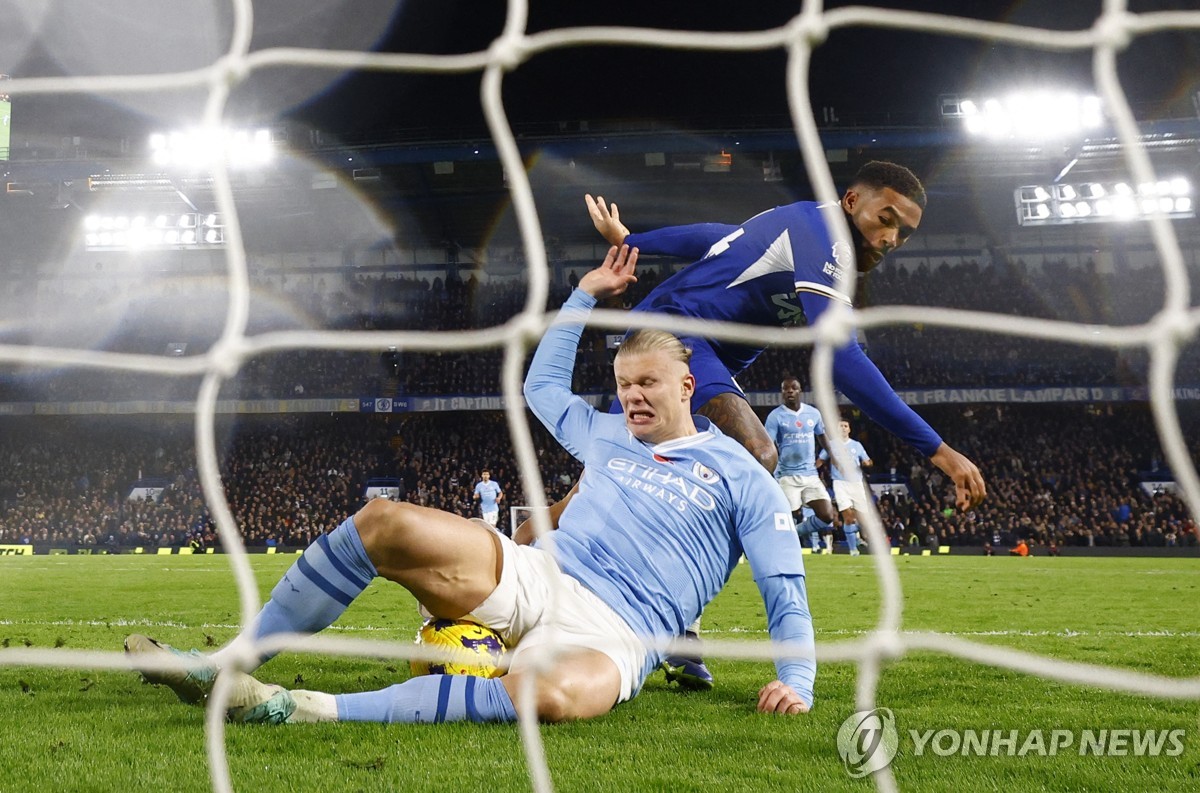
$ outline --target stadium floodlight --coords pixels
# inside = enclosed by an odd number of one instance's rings
[[[1100,127],[1105,120],[1099,97],[1088,95],[1084,96],[1068,91],[1030,91],[1014,93],[1004,98],[964,99],[959,102],[958,108],[964,127],[970,134],[993,140],[1023,139],[1032,140],[1074,137]]]
[[[88,215],[83,222],[85,248],[90,251],[97,250],[119,251],[126,250],[169,249],[211,249],[225,247],[224,222],[219,213],[185,213],[177,215],[156,214],[151,221],[149,214],[139,213],[132,215]]]
[[[222,160],[230,168],[236,170],[247,170],[262,167],[271,162],[275,155],[275,143],[269,129],[247,130],[236,130],[225,128],[200,128],[166,133],[154,133],[149,138],[150,155],[154,164],[164,168],[176,168],[184,170],[201,170],[209,168]]]
[[[88,177],[88,189],[92,192],[127,192],[132,189],[141,192],[157,192],[174,193],[180,190],[193,187],[206,188],[211,186],[213,177],[202,174],[192,174],[185,177],[174,175],[168,177],[160,173],[151,174],[139,173],[116,173],[107,172],[99,174],[93,174]]]
[[[1017,188],[1014,195],[1019,224],[1023,226],[1037,226],[1137,220],[1159,215],[1174,219],[1195,218],[1191,183],[1186,177],[1176,177],[1139,185],[1136,191],[1126,182],[1073,184],[1034,185]]]

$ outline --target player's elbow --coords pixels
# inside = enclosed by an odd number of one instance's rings
[[[768,440],[765,442],[754,440],[746,442],[746,447],[759,463],[765,467],[768,472],[773,473],[778,463],[778,452],[774,443]]]

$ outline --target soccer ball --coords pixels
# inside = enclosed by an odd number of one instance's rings
[[[505,672],[502,662],[505,646],[499,634],[487,627],[469,621],[429,619],[425,621],[417,633],[415,644],[444,651],[447,657],[443,660],[432,661],[410,660],[412,675],[440,674],[467,675],[489,678],[498,677]]]

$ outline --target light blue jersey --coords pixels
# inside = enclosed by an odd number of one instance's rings
[[[811,649],[815,638],[807,600],[801,548],[785,497],[777,484],[747,451],[702,417],[694,417],[699,433],[650,446],[629,433],[623,416],[598,412],[569,390],[582,324],[596,300],[576,289],[559,314],[573,323],[552,326],[536,350],[525,384],[525,398],[536,416],[587,469],[577,493],[561,517],[553,543],[561,567],[604,601],[639,634],[666,639],[680,636],[724,586],[744,551],[765,602],[771,638]],[[816,667],[814,659],[778,658],[778,677],[811,704]],[[660,663],[659,653],[650,652],[642,679]]]
[[[813,406],[801,403],[798,410],[794,411],[782,404],[776,407],[768,416],[764,424],[766,431],[778,449],[778,461],[775,471],[776,478],[787,476],[815,476],[817,472],[815,461],[817,448],[816,436],[826,434],[820,412]]]
[[[871,459],[862,444],[855,440],[851,439],[843,442],[847,451],[854,464],[854,470],[845,473],[835,465],[831,465],[832,479],[836,481],[862,482],[861,464]],[[818,458],[822,460],[830,460],[830,454],[823,449]]]
[[[498,510],[498,501],[501,490],[500,486],[495,480],[479,481],[475,486],[474,493],[480,498],[480,508],[482,512],[490,512]]]

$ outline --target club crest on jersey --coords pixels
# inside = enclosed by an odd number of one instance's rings
[[[692,470],[693,474],[707,484],[713,484],[719,480],[719,475],[714,471],[698,461],[693,463]]]
[[[851,266],[853,263],[853,252],[851,246],[845,241],[839,240],[832,245],[832,254],[838,266],[844,268]]]
[[[826,262],[823,268],[824,273],[839,281],[845,280],[848,276],[848,269],[854,265],[853,251],[849,244],[839,240],[833,244],[831,252],[834,262]]]

